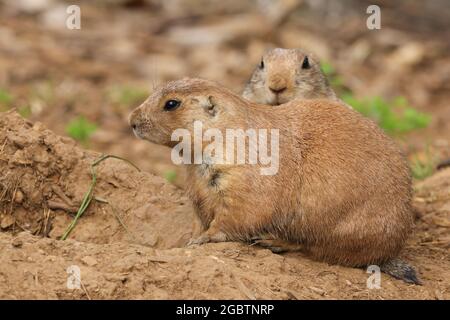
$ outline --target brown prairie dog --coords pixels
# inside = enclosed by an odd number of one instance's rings
[[[173,147],[176,143],[171,140],[171,133],[180,127],[192,132],[194,121],[202,121],[204,129],[215,128],[223,132],[228,128],[243,129],[279,129],[279,169],[275,175],[260,175],[260,164],[223,164],[207,163],[187,165],[189,194],[206,231],[195,243],[231,241],[250,241],[254,238],[299,245],[315,259],[350,266],[380,265],[384,271],[407,281],[417,282],[413,269],[405,264],[397,263],[395,259],[411,231],[413,220],[411,209],[411,180],[406,160],[397,145],[372,122],[356,112],[330,100],[295,100],[275,108],[251,103],[213,82],[197,79],[185,79],[171,82],[159,88],[130,115],[130,124],[138,137],[155,143]]]
[[[269,51],[263,56],[260,63],[255,69],[243,92],[242,96],[248,100],[257,103],[271,105],[279,105],[295,99],[328,99],[338,101],[351,109],[351,107],[340,100],[330,86],[326,77],[323,73],[318,62],[312,56],[299,49],[287,49],[277,48]]]

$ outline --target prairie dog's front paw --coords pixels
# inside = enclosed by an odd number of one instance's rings
[[[224,242],[228,241],[226,234],[220,231],[212,233],[208,230],[207,232],[198,237],[199,238],[192,239],[188,242],[187,246],[197,245],[201,245],[207,243],[214,242],[212,243]]]
[[[192,239],[188,242],[187,246],[200,245],[210,242],[211,242],[211,238],[207,235],[205,234],[193,239]]]

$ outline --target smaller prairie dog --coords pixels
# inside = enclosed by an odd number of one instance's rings
[[[261,164],[225,164],[206,161],[196,164],[187,164],[188,192],[206,232],[192,243],[197,244],[227,241],[252,241],[259,238],[258,243],[275,251],[292,246],[299,246],[318,260],[356,267],[378,264],[382,271],[408,282],[419,283],[413,268],[396,258],[410,233],[413,225],[413,216],[411,208],[411,178],[406,160],[400,149],[375,123],[356,112],[330,100],[295,100],[275,108],[250,102],[213,82],[199,79],[181,79],[160,87],[140,106],[131,113],[129,123],[137,137],[172,148],[178,143],[172,140],[172,133],[181,128],[194,136],[195,122],[202,121],[204,130],[218,130],[223,133],[230,128],[240,130],[279,129],[279,171],[273,175],[260,175]]]
[[[330,86],[327,78],[322,71],[318,62],[311,56],[299,49],[287,49],[277,48],[269,51],[263,56],[261,61],[254,71],[243,92],[242,96],[246,99],[256,103],[270,105],[279,105],[295,99],[327,99],[338,101],[342,104],[350,108],[352,108],[340,100]]]

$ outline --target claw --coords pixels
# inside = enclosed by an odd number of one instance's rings
[[[278,246],[276,240],[269,240],[263,239],[265,240],[254,240],[253,243],[254,244],[271,251],[274,253],[282,253],[288,251],[290,251],[286,248],[284,248],[280,246]]]
[[[264,239],[252,239],[252,245],[256,245],[269,250],[273,252],[274,253],[281,253],[294,251],[298,251],[302,250],[302,246],[300,244],[290,243],[289,242],[277,239],[266,239],[262,238]]]

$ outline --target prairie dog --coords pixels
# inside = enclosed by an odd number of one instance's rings
[[[334,91],[330,86],[327,78],[320,68],[319,62],[310,55],[299,49],[287,49],[277,48],[269,51],[263,56],[260,63],[255,69],[250,79],[246,85],[242,95],[247,100],[257,103],[271,105],[279,105],[295,99],[316,99],[320,98],[338,101],[346,106],[350,108],[347,104],[343,103],[336,95]]]
[[[352,110],[330,100],[294,100],[276,108],[249,102],[214,82],[198,79],[181,79],[160,87],[140,106],[131,113],[129,123],[137,137],[171,147],[177,144],[170,138],[175,129],[183,128],[192,133],[195,121],[202,121],[204,129],[217,129],[222,132],[229,128],[238,129],[279,129],[279,171],[273,175],[260,175],[261,164],[225,164],[205,162],[187,165],[188,179],[188,192],[205,230],[204,234],[191,243],[200,244],[208,242],[239,241],[247,242],[257,238],[273,244],[280,242],[300,246],[314,258],[326,262],[356,267],[378,264],[385,272],[409,282],[419,283],[413,269],[395,258],[404,245],[413,225],[413,216],[411,208],[411,178],[406,160],[400,149],[375,123]]]

